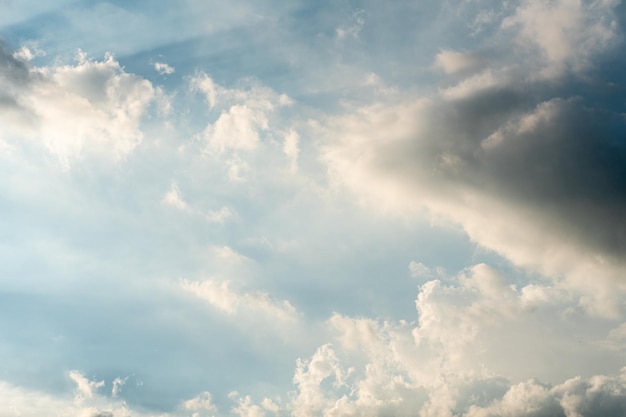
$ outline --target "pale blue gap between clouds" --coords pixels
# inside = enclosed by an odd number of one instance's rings
[[[410,291],[405,300],[411,303],[416,282],[410,280],[407,264],[414,258],[431,265],[448,264],[438,260],[451,244],[457,247],[458,264],[450,268],[450,273],[479,260],[471,256],[472,247],[457,231],[442,239],[425,225],[379,217],[355,209],[349,199],[341,204],[320,202],[316,197],[296,194],[302,183],[274,185],[271,171],[252,185],[225,186],[224,166],[208,157],[180,167],[188,156],[174,158],[179,139],[171,135],[182,122],[173,118],[174,128],[161,135],[162,146],[151,145],[149,135],[121,164],[106,169],[75,166],[67,173],[57,173],[55,161],[47,159],[48,166],[23,169],[22,160],[5,166],[6,206],[14,220],[5,224],[11,247],[24,245],[24,260],[6,264],[6,275],[27,280],[22,291],[33,301],[25,303],[11,295],[7,308],[23,307],[6,315],[6,325],[21,343],[4,346],[9,355],[27,357],[23,362],[44,363],[53,368],[47,376],[36,370],[29,374],[15,362],[3,372],[20,385],[47,386],[56,385],[66,375],[52,374],[78,368],[98,381],[131,374],[143,383],[134,401],[147,407],[170,408],[204,388],[218,394],[232,390],[224,376],[230,375],[242,393],[255,392],[254,384],[281,367],[285,384],[289,385],[295,356],[309,356],[319,342],[315,340],[296,353],[287,348],[279,363],[273,350],[260,344],[249,346],[249,337],[201,310],[201,305],[182,308],[182,301],[163,299],[163,292],[149,288],[154,279],[167,280],[180,276],[195,279],[214,274],[240,274],[248,290],[261,289],[280,299],[288,299],[309,318],[327,319],[330,309],[317,314],[318,305],[305,306],[317,289],[330,308],[349,315],[384,316],[398,307],[391,305],[372,306],[367,301],[395,300],[398,293]],[[159,204],[174,180],[186,201],[212,211],[230,203],[242,220],[238,224],[208,225]],[[127,70],[145,65],[145,76],[158,85],[159,77],[152,66],[161,59],[174,67],[181,83],[165,92],[177,91],[174,109],[180,111],[176,98],[193,98],[184,83],[197,71],[160,52],[155,58],[137,53],[118,57]],[[317,94],[299,86],[281,89],[279,82],[247,70],[260,68],[245,59],[212,59],[211,64],[226,62],[220,80],[233,87],[240,78],[253,75],[278,92],[299,98]],[[310,237],[314,249],[297,255],[291,264],[278,255],[263,255],[258,242],[287,244],[304,236]],[[209,251],[226,244],[254,260],[220,270]],[[378,291],[386,290],[388,276],[407,280],[391,295],[378,299],[353,289],[355,281],[362,288],[364,279]],[[336,47],[337,27],[351,34],[355,10],[346,10],[346,25],[328,25],[319,43]],[[147,368],[158,362],[167,362],[175,357],[170,369],[161,370],[151,379],[147,369],[134,371],[119,365],[124,357],[131,366],[144,359]],[[200,112],[189,120],[189,136],[205,128],[206,103],[195,95]],[[324,84],[332,98],[354,100],[361,98],[362,92],[336,91],[333,81],[344,86],[344,77]],[[391,61],[384,79],[393,79],[394,64],[399,67],[400,85],[406,70],[414,76],[413,64]],[[110,300],[124,284],[130,284],[122,310],[111,308]],[[338,66],[340,75],[361,72],[338,59],[318,60]],[[43,358],[39,345],[52,339],[62,347]],[[44,313],[56,326],[72,328],[53,333],[48,325],[36,330]],[[171,378],[186,379],[191,381],[177,392],[169,385]],[[321,282],[314,289],[294,286],[294,275],[306,283]],[[76,49],[69,36],[63,43],[66,57]],[[152,330],[153,312],[168,331]],[[22,172],[23,189],[15,186],[15,172]],[[215,358],[231,372],[215,372]],[[234,346],[243,347],[229,360],[223,359]],[[156,121],[146,120],[141,127],[147,133]],[[204,318],[182,329],[180,325],[191,318]],[[355,306],[343,310],[347,292]],[[314,74],[301,83],[318,86]],[[317,155],[300,153],[301,164]],[[368,30],[365,24],[356,43],[362,42]],[[259,152],[270,159],[272,149],[262,148]],[[91,56],[100,59],[89,47],[79,46]],[[71,335],[71,343],[59,338],[59,333]],[[424,63],[431,63],[435,52],[425,55]],[[33,248],[43,262],[32,262]],[[268,391],[285,392],[282,387],[268,387]],[[220,73],[219,66],[210,68],[209,74]],[[90,299],[93,290],[98,289],[98,299]],[[136,294],[146,294],[146,300],[137,300]],[[51,280],[49,271],[57,271],[58,276]],[[205,50],[200,40],[193,47]],[[20,312],[28,325],[20,325]],[[135,332],[146,325],[145,335]],[[287,203],[278,210],[275,201]],[[216,349],[213,358],[205,349]],[[119,10],[108,4],[103,10]],[[117,340],[130,342],[121,348]],[[159,345],[150,352],[145,346]],[[264,162],[260,157],[252,169]],[[401,309],[403,316],[413,308]],[[133,389],[126,391],[130,402]],[[420,241],[414,237],[429,233]],[[113,281],[118,288],[106,288]],[[53,190],[54,196],[41,198]],[[203,334],[205,326],[214,330]],[[246,54],[245,47],[235,54]],[[208,200],[206,189],[213,190]],[[75,345],[71,355],[64,354]],[[77,316],[86,321],[72,321]],[[344,276],[345,283],[335,280]]]
[[[305,103],[300,96],[331,95],[322,104],[334,105],[332,96],[357,94],[363,78],[372,71],[393,84],[413,88],[421,82],[426,89],[434,80],[429,69],[433,57],[444,43],[446,48],[463,49],[467,40],[448,28],[457,26],[463,35],[474,29],[468,25],[465,17],[476,12],[470,2],[462,6],[429,2],[386,4],[375,2],[260,2],[232,5],[213,2],[186,1],[174,6],[167,2],[151,2],[148,8],[144,2],[108,2],[74,1],[60,3],[57,7],[11,3],[2,25],[4,38],[13,44],[34,40],[52,57],[73,58],[77,47],[96,57],[112,51],[131,72],[138,73],[152,79],[151,63],[162,57],[175,67],[186,69],[201,67],[219,82],[230,84],[244,77],[254,76],[263,79],[264,83]],[[483,32],[479,32],[471,38],[472,43],[481,37]],[[326,70],[333,67],[332,75]]]

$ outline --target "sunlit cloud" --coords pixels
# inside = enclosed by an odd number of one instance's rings
[[[191,0],[175,5],[159,2],[149,5],[55,1],[50,3],[0,1],[0,213],[0,248],[0,352],[0,416],[162,417],[379,416],[460,417],[515,416],[601,416],[626,414],[626,280],[626,155],[623,95],[623,6],[618,0],[561,0],[378,2],[318,4],[269,0],[231,4]]]

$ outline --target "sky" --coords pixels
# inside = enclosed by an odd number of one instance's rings
[[[620,0],[430,0],[383,2],[371,0],[201,1],[0,0],[0,417],[274,417],[413,417],[609,417],[626,415],[626,302],[626,7]]]

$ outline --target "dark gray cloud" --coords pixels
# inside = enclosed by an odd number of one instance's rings
[[[531,267],[552,276],[569,276],[580,289],[594,267],[602,269],[602,277],[620,278],[626,244],[626,122],[623,99],[616,98],[626,83],[612,68],[625,62],[620,53],[618,27],[613,17],[613,4],[553,2],[528,1],[521,3],[493,34],[492,43],[499,46],[500,34],[506,32],[503,42],[509,49],[497,48],[500,56],[461,78],[445,76],[442,83],[451,82],[437,91],[419,98],[398,98],[399,103],[384,103],[359,109],[353,114],[330,120],[324,156],[332,178],[371,198],[375,205],[407,210],[422,205],[461,224],[473,240],[507,257],[516,264]],[[560,32],[541,26],[534,19],[544,19],[559,18]],[[586,33],[585,24],[593,28],[585,37],[570,31],[579,29]]]
[[[30,84],[32,76],[26,63],[25,63],[14,57],[9,46],[0,39],[0,84],[2,88],[0,91],[0,112],[17,109],[21,109],[20,98],[24,89]]]
[[[415,138],[378,146],[376,163],[381,172],[391,173],[406,181],[429,182],[433,185],[471,189],[533,209],[567,236],[596,251],[620,257],[626,249],[626,120],[622,114],[607,108],[587,107],[584,97],[555,98],[529,107],[527,98],[508,90],[454,102],[439,102],[427,111],[428,129]]]
[[[9,85],[14,83],[23,84],[27,82],[29,78],[29,71],[25,63],[17,59],[13,56],[12,52],[7,44],[0,39],[0,78]]]

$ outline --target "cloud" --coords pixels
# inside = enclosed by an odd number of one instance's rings
[[[188,211],[190,210],[189,206],[187,202],[183,200],[180,190],[178,186],[175,182],[172,182],[170,189],[163,197],[161,201],[162,204],[175,208],[182,211]]]
[[[512,417],[523,416],[543,417],[554,416],[572,417],[577,416],[621,416],[626,410],[626,368],[614,375],[595,375],[588,378],[574,377],[553,385],[545,384],[533,379],[515,383],[494,376],[478,375],[461,378],[450,376],[446,385],[435,382],[431,388],[417,387],[398,375],[386,380],[380,368],[370,364],[365,375],[356,376],[354,369],[345,370],[339,355],[331,345],[323,345],[309,358],[298,361],[294,377],[295,390],[286,402],[265,397],[258,404],[248,395],[243,396],[235,392],[228,397],[237,404],[228,412],[220,412],[213,402],[213,395],[205,391],[190,399],[182,402],[168,413],[146,412],[122,402],[99,396],[92,397],[87,404],[80,404],[61,395],[53,395],[21,388],[0,381],[1,417],[23,416],[36,417],[43,415],[68,415],[82,417],[126,417],[131,415],[142,417],[201,417],[224,416],[257,417],[288,414],[296,417],[314,415],[337,416],[355,415],[373,417],[382,415],[409,416],[489,417],[494,416]]]
[[[566,91],[580,91],[582,81],[572,78],[566,86],[533,77],[535,62],[496,66],[471,75],[430,95],[409,99],[398,97],[399,103],[382,102],[358,108],[351,114],[329,118],[321,134],[327,138],[322,148],[322,157],[327,165],[331,183],[352,189],[365,203],[378,209],[406,214],[426,207],[434,217],[445,218],[462,225],[472,240],[506,257],[516,265],[544,274],[581,293],[580,303],[591,313],[616,317],[621,309],[624,263],[622,255],[626,244],[626,182],[626,148],[619,138],[626,130],[625,118],[608,103],[604,104],[594,96],[574,95]],[[583,21],[593,20],[599,40],[590,43],[584,54],[585,59],[604,52],[604,34],[613,32],[612,19],[595,16],[611,16],[614,3],[604,2],[589,10],[578,1],[572,5]],[[583,58],[573,50],[559,59],[579,63],[566,67],[578,72]],[[574,45],[579,35],[564,29],[561,35]],[[568,13],[562,22],[555,17],[555,24],[570,28]],[[522,27],[518,36],[529,36]],[[515,16],[525,13],[523,8],[515,11]],[[538,2],[523,2],[529,8]]]
[[[296,320],[298,316],[297,310],[286,300],[275,300],[269,297],[268,294],[261,292],[242,292],[231,287],[231,283],[227,281],[208,280],[202,281],[190,281],[185,279],[180,282],[180,287],[185,291],[207,302],[215,308],[231,316],[237,315],[241,313],[254,316],[260,314],[265,316],[270,319],[290,322]]]
[[[350,22],[337,28],[336,33],[337,39],[342,40],[349,38],[357,39],[365,24],[364,10],[357,10],[352,13],[350,18]]]
[[[212,149],[216,149],[223,152],[226,149],[253,150],[257,147],[259,140],[259,130],[267,130],[269,127],[267,118],[262,110],[253,109],[245,105],[234,105],[226,112],[221,114],[216,122],[203,133],[208,139],[209,145]]]
[[[226,206],[224,206],[218,210],[210,211],[206,214],[206,218],[208,222],[221,224],[229,221],[236,220],[238,217],[237,213],[232,209]]]
[[[283,148],[284,153],[290,161],[290,168],[292,172],[298,171],[297,170],[299,151],[298,143],[300,139],[298,134],[295,130],[291,129],[285,136]]]
[[[74,370],[69,372],[69,378],[76,384],[77,390],[77,398],[91,398],[94,396],[94,392],[105,385],[104,381],[91,381],[81,374],[80,372]]]
[[[183,408],[193,412],[192,417],[201,417],[213,415],[217,412],[217,408],[212,401],[213,401],[211,393],[206,391],[199,394],[195,397],[190,399],[183,402]]]
[[[526,1],[520,2],[490,37],[484,29],[502,18],[501,11],[480,13],[475,22],[486,42],[473,48],[449,33],[450,46],[431,45],[418,62],[399,61],[423,49],[408,32],[427,40],[432,33],[407,31],[398,17],[406,7],[377,6],[379,11],[397,10],[381,20],[372,12],[357,14],[339,29],[336,19],[324,27],[301,25],[296,16],[327,20],[325,8],[290,6],[280,36],[298,28],[300,38],[245,58],[264,73],[275,91],[251,79],[229,84],[214,81],[234,76],[231,52],[240,35],[226,34],[167,46],[181,52],[205,46],[204,62],[217,65],[215,80],[201,71],[188,82],[206,105],[172,115],[174,145],[196,132],[203,152],[197,156],[148,148],[120,178],[98,177],[63,183],[78,203],[86,194],[73,187],[102,184],[107,196],[132,195],[131,210],[108,203],[95,213],[114,211],[111,221],[131,219],[135,227],[108,230],[107,222],[94,221],[95,240],[72,230],[84,228],[57,216],[52,199],[31,228],[19,233],[26,251],[41,225],[64,242],[54,254],[45,246],[36,253],[41,270],[86,277],[98,283],[98,300],[119,284],[130,307],[119,314],[129,325],[101,335],[85,318],[73,324],[51,313],[49,328],[86,355],[76,357],[93,368],[67,374],[73,385],[63,394],[42,393],[0,382],[0,415],[141,416],[143,408],[134,409],[133,399],[168,408],[170,416],[429,416],[624,415],[624,356],[624,308],[625,186],[622,99],[593,69],[597,59],[618,39],[613,1]],[[0,53],[0,149],[43,146],[65,170],[92,156],[121,160],[132,153],[147,134],[141,126],[153,103],[170,110],[175,98],[139,76],[131,74],[112,56],[93,61],[81,53],[75,63],[38,67],[35,48]],[[473,241],[508,258],[511,275],[481,263],[448,277],[414,246],[398,247],[412,238],[366,212],[355,213],[349,197],[323,190],[313,148],[318,145],[333,186],[346,187],[370,207],[410,217],[423,215],[425,207],[434,222],[458,222]],[[128,285],[125,278],[210,271],[222,269],[233,279],[176,280],[173,297],[140,290],[154,285],[150,277]],[[345,311],[377,311],[377,307],[360,303],[380,287],[375,278],[394,279],[403,292],[381,318],[346,315]],[[135,395],[123,379],[98,375],[129,363],[154,376],[149,393]],[[294,110],[302,119],[339,108],[347,113],[307,123],[281,123],[280,117],[292,100],[276,91],[288,91],[306,104]],[[322,322],[302,316],[289,300],[302,291],[313,317],[333,304],[341,311]],[[402,321],[394,317],[410,283],[418,284],[414,314]],[[113,336],[101,359],[80,345]],[[296,76],[283,78],[274,66],[256,61],[273,54]],[[289,336],[269,342],[258,334],[275,325]],[[222,394],[210,394],[211,383],[223,390],[241,389],[224,408]],[[150,314],[132,314],[138,311],[154,311],[171,325],[152,330]],[[286,165],[304,187],[283,184],[275,167],[284,175]],[[45,201],[34,198],[10,211],[31,213]],[[291,388],[282,364],[297,358]],[[350,45],[333,58],[313,50]],[[61,294],[65,300],[92,286],[88,282]],[[427,69],[424,84],[413,84],[418,64]],[[174,68],[159,62],[147,71],[173,74]],[[131,68],[146,61],[129,53],[123,61]],[[313,79],[295,80],[312,62]],[[87,269],[69,272],[67,258]],[[363,95],[378,102],[354,106]],[[11,343],[20,364],[28,359]],[[239,216],[245,214],[245,224],[226,224]],[[375,27],[396,27],[398,37]],[[408,13],[412,26],[432,28],[441,24],[416,24]],[[59,357],[39,361],[57,367]],[[160,360],[165,356],[183,358],[168,364]],[[53,276],[46,284],[62,292]],[[112,323],[113,315],[91,309]],[[88,258],[71,254],[78,245]],[[442,77],[438,89],[427,77]],[[368,92],[362,92],[363,74],[367,75]],[[46,297],[43,309],[58,304]],[[241,275],[255,279],[241,286]],[[451,248],[451,265],[460,260]],[[9,192],[7,204],[20,197]],[[213,323],[201,320],[207,310]],[[358,252],[359,262],[345,258]],[[439,8],[425,2],[422,10]],[[141,237],[133,244],[132,230]]]
[[[428,281],[420,287],[416,302],[418,321],[414,323],[375,320],[334,314],[326,323],[335,335],[335,343],[321,345],[310,358],[298,360],[293,380],[295,387],[291,401],[280,406],[283,411],[298,416],[310,415],[415,416],[536,416],[621,415],[626,409],[626,369],[617,374],[599,375],[582,368],[586,355],[596,355],[596,341],[606,338],[606,330],[582,334],[573,329],[591,328],[576,310],[575,301],[571,295],[554,287],[536,283],[519,286],[509,284],[504,276],[483,264],[468,269],[452,279]],[[601,366],[611,370],[622,359],[619,355]],[[613,320],[600,320],[598,326],[607,329]],[[551,381],[541,383],[537,373]],[[568,364],[562,363],[566,350]],[[588,376],[576,376],[580,371]]]
[[[155,70],[161,75],[170,75],[174,73],[175,72],[175,68],[165,63],[158,62],[154,64],[154,66]]]
[[[446,73],[451,74],[475,68],[482,65],[482,61],[476,54],[459,52],[450,50],[442,50],[438,55],[437,53],[435,64],[439,67],[443,69]]]
[[[535,0],[521,1],[514,14],[504,19],[502,24],[504,28],[514,28],[518,29],[517,39],[520,45],[533,45],[541,51],[541,58],[545,63],[542,75],[551,76],[558,75],[568,68],[574,71],[580,71],[586,69],[591,63],[592,56],[599,50],[603,49],[617,37],[617,24],[614,13],[615,7],[619,5],[619,1],[611,0],[577,1],[559,0],[555,1]]]
[[[23,46],[13,53],[13,57],[18,61],[27,62],[32,60],[37,57],[45,56],[46,55],[45,51],[41,50],[36,44],[32,43],[32,44]]]
[[[224,206],[217,210],[210,210],[205,213],[199,208],[191,205],[184,199],[177,183],[173,181],[171,184],[170,189],[166,192],[161,200],[161,204],[171,207],[185,213],[204,218],[208,223],[221,224],[231,221],[236,221],[238,218],[237,212],[229,207]]]
[[[622,415],[626,410],[626,370],[622,370],[621,374],[614,376],[595,376],[585,380],[581,378],[573,378],[553,387],[544,385],[532,380],[511,386],[504,396],[487,407],[481,407],[471,406],[466,415],[470,417],[505,416],[614,416]]]
[[[92,155],[120,160],[127,156],[144,138],[139,123],[156,94],[150,82],[136,75],[127,73],[110,53],[101,61],[89,60],[84,53],[78,53],[76,65],[54,65],[43,67],[32,67],[28,64],[15,58],[4,45],[0,49],[0,72],[5,88],[0,100],[3,104],[0,116],[4,126],[0,133],[5,141],[20,143],[21,138],[43,144],[48,151],[55,156],[63,169],[69,169],[73,161]],[[26,54],[17,52],[16,57]]]
[[[229,246],[216,246],[212,249],[217,258],[227,262],[236,264],[241,263],[251,262],[251,259],[243,255],[234,249]]]
[[[250,395],[243,397],[240,396],[236,393],[231,393],[230,398],[233,399],[237,398],[238,404],[230,410],[232,414],[241,417],[266,417],[266,410],[272,411],[276,410],[277,407],[270,399],[266,398],[261,405],[254,404]]]
[[[191,89],[204,94],[210,109],[221,108],[221,112],[217,120],[209,124],[201,135],[207,142],[208,150],[219,153],[229,150],[252,151],[256,149],[259,144],[263,131],[268,131],[270,127],[270,115],[277,108],[291,105],[291,99],[284,94],[280,95],[268,88],[251,82],[247,89],[230,89],[218,85],[207,75],[201,72],[190,80]]]
[[[85,377],[82,372],[74,370],[68,373],[69,378],[75,383],[76,387],[74,399],[65,393],[52,394],[13,385],[4,381],[0,381],[0,402],[3,406],[0,410],[0,417],[11,417],[15,416],[32,417],[38,417],[44,415],[56,415],[84,417],[126,417],[130,415],[141,417],[156,416],[165,417],[165,414],[145,413],[138,409],[132,409],[125,402],[109,398],[99,393],[98,389],[105,385],[104,381],[92,381]]]
[[[293,372],[293,386],[270,397],[233,393],[228,396],[233,405],[226,408],[207,391],[182,401],[163,416],[178,417],[308,415],[411,416],[531,416],[622,415],[626,402],[626,372],[600,374],[590,371],[601,368],[614,370],[624,355],[605,350],[602,359],[597,356],[599,343],[611,337],[614,320],[592,319],[579,313],[574,296],[544,281],[515,284],[511,278],[484,264],[478,264],[452,277],[440,276],[421,285],[416,296],[416,321],[382,320],[334,314],[322,325],[330,343],[323,342],[310,356],[297,360]],[[53,413],[92,417],[97,415],[128,416],[158,415],[157,411],[147,412],[115,397],[115,389],[125,380],[118,378],[106,382],[98,378],[87,378],[83,372],[71,371],[68,375],[75,385],[75,393],[45,394],[0,382],[0,401],[4,406],[0,416],[11,416],[18,412],[27,417]],[[239,291],[223,281],[193,282],[184,280],[179,283],[183,289],[240,321],[247,316],[261,317],[263,321],[284,321],[286,314],[293,318],[293,311],[286,302],[277,301],[262,293]],[[114,386],[109,398],[104,386]]]
[[[411,261],[408,266],[411,276],[415,278],[429,278],[433,277],[434,273],[431,269],[422,263],[415,261]]]
[[[113,380],[111,394],[113,398],[118,397],[121,391],[123,386],[125,385],[128,380],[128,377],[124,378],[122,378],[118,377]]]

